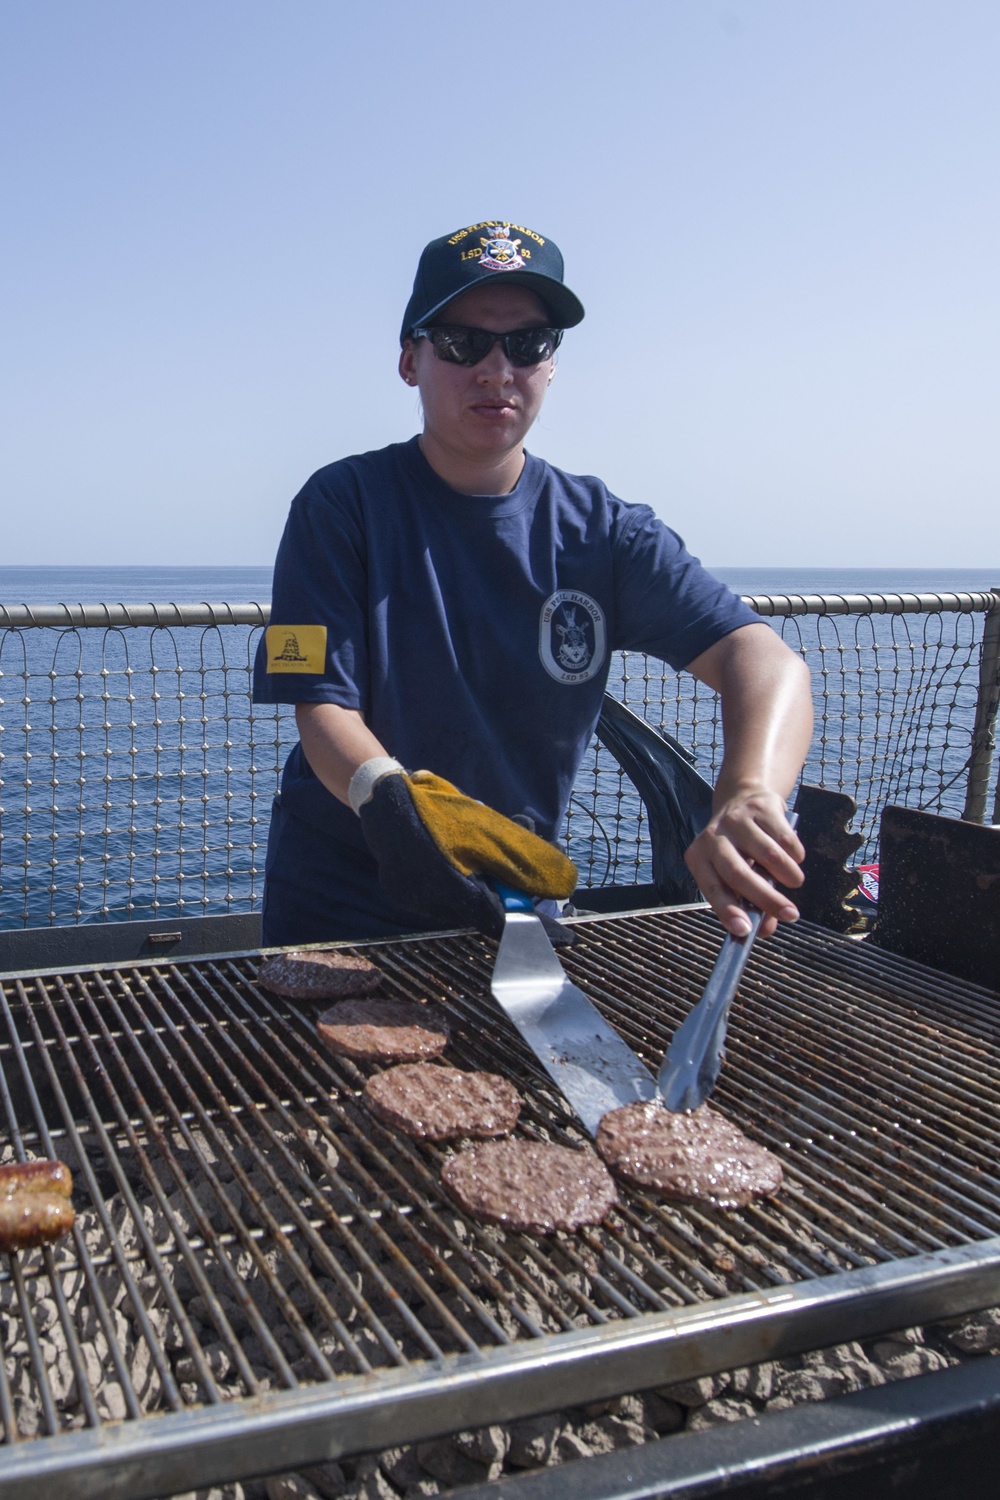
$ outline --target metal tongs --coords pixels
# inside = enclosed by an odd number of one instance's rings
[[[700,999],[675,1034],[665,1055],[658,1075],[657,1090],[666,1108],[673,1112],[689,1111],[700,1107],[712,1092],[719,1077],[727,1031],[728,1011],[763,919],[763,912],[747,907],[751,930],[743,939],[726,935],[714,967]],[[789,826],[796,827],[797,814],[788,815]]]

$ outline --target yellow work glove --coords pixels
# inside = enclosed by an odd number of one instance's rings
[[[576,867],[559,848],[486,805],[464,795],[451,782],[423,769],[405,778],[416,811],[440,851],[463,875],[488,874],[504,884],[537,898],[566,899],[573,893],[578,879]]]
[[[577,885],[577,872],[572,862],[554,845],[482,803],[464,795],[449,782],[425,770],[408,775],[399,767],[383,772],[382,765],[393,766],[391,761],[371,762],[380,774],[369,787],[364,785],[365,766],[361,768],[362,794],[356,804],[367,843],[378,863],[379,883],[387,898],[404,909],[451,926],[475,926],[496,937],[502,932],[505,916],[503,903],[488,881],[494,880],[534,897],[560,899],[570,896]]]

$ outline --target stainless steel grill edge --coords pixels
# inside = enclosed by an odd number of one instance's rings
[[[825,1280],[816,1287],[728,1299],[710,1308],[650,1317],[643,1327],[553,1336],[527,1349],[443,1358],[433,1370],[385,1372],[376,1385],[367,1377],[346,1378],[336,1389],[269,1393],[222,1408],[202,1408],[37,1441],[4,1454],[0,1483],[19,1500],[50,1500],[55,1483],[65,1500],[96,1500],[119,1495],[144,1500],[206,1484],[289,1469],[540,1412],[552,1405],[573,1405],[832,1344],[846,1337],[860,1338],[930,1317],[956,1316],[1000,1297],[1000,1240]]]

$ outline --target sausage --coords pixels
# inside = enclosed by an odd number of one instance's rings
[[[44,1159],[24,1163],[14,1162],[0,1166],[0,1252],[10,1252],[37,1247],[55,1240],[69,1232],[75,1221],[75,1213],[70,1200],[73,1186],[71,1170],[61,1161]]]
[[[23,1163],[15,1162],[0,1166],[0,1199],[25,1191],[32,1193],[41,1193],[69,1199],[72,1193],[72,1175],[69,1168],[59,1160],[42,1159]]]
[[[54,1241],[69,1232],[75,1221],[75,1212],[69,1199],[51,1192],[22,1191],[0,1198],[0,1250],[7,1252],[33,1248]]]

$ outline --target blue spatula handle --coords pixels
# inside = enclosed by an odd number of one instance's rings
[[[495,891],[502,901],[506,911],[517,911],[529,913],[533,913],[534,909],[532,899],[526,894],[503,884],[494,878],[490,883]]]

